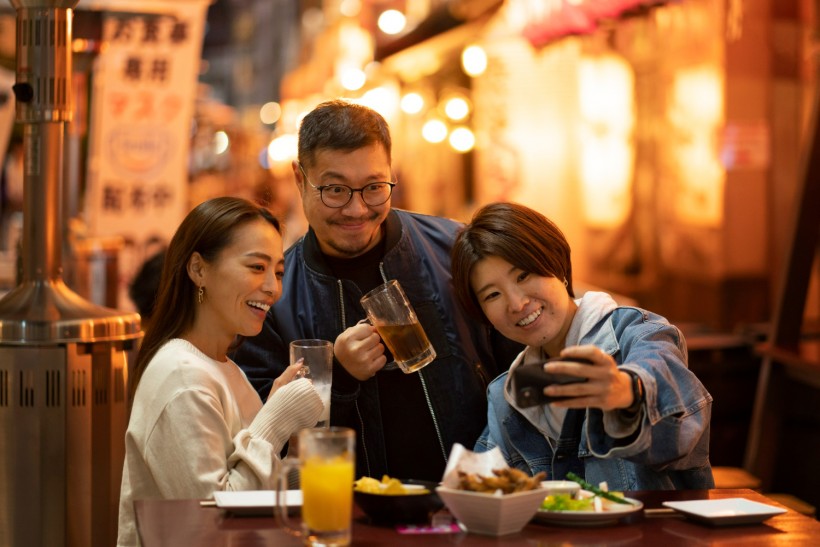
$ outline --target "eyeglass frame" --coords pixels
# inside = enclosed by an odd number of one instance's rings
[[[337,209],[342,208],[349,204],[352,200],[353,196],[356,192],[360,193],[363,203],[370,207],[376,207],[385,203],[392,197],[392,193],[394,188],[398,182],[386,181],[369,182],[364,188],[356,189],[344,184],[334,184],[315,186],[309,179],[301,162],[296,162],[306,182],[319,191],[321,203],[327,207]],[[373,184],[387,184],[390,190],[386,198],[383,202],[376,204],[371,204],[364,200],[364,189]],[[338,205],[328,205],[324,200],[323,190],[332,187],[340,187],[345,188],[349,191],[347,200],[344,204]]]

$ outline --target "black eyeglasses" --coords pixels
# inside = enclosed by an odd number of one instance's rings
[[[299,162],[299,167],[306,181],[314,188],[319,191],[321,200],[324,205],[331,208],[339,208],[343,207],[349,203],[354,193],[359,192],[365,204],[369,206],[377,206],[385,203],[392,196],[393,187],[397,184],[393,182],[375,182],[369,183],[361,189],[354,189],[346,185],[336,184],[317,186],[310,182],[302,165]]]

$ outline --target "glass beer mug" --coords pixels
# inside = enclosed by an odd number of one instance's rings
[[[275,511],[278,518],[288,532],[303,539],[305,545],[320,546],[350,546],[355,464],[355,433],[351,428],[330,427],[303,429],[298,434],[298,458],[288,457],[283,461],[276,484],[277,493]],[[290,520],[285,500],[288,484],[287,477],[293,469],[299,469],[300,487],[302,493],[301,528],[295,528]]]
[[[392,280],[369,292],[361,298],[361,303],[367,314],[369,322],[375,327],[392,354],[397,364],[402,371],[408,374],[419,370],[434,360],[436,353],[417,317],[413,308],[397,280]]]

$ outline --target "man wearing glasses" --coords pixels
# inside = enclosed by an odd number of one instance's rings
[[[392,209],[390,199],[397,182],[391,167],[391,137],[385,120],[371,109],[343,101],[332,101],[321,104],[304,118],[299,129],[298,159],[292,166],[309,226],[307,234],[287,250],[282,297],[268,314],[262,334],[244,342],[233,356],[264,399],[273,381],[288,364],[288,343],[294,339],[315,338],[335,341],[330,425],[351,427],[357,431],[357,477],[389,475],[401,479],[440,480],[453,442],[458,442],[471,449],[486,424],[486,384],[501,372],[521,349],[489,327],[467,319],[456,302],[451,285],[449,252],[460,225],[450,220]],[[365,314],[359,300],[365,293],[392,278],[400,282],[436,352],[436,361],[416,373],[406,374],[397,368],[374,327],[363,321]]]

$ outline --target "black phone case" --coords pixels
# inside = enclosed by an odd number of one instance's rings
[[[587,382],[587,378],[580,378],[576,376],[546,373],[543,369],[543,363],[518,366],[513,372],[513,381],[516,404],[522,408],[545,404],[570,398],[571,397],[551,397],[543,394],[543,389],[547,386],[553,384],[566,384]],[[559,361],[568,361],[591,364],[590,360],[581,358],[558,357],[549,359],[544,362]]]

